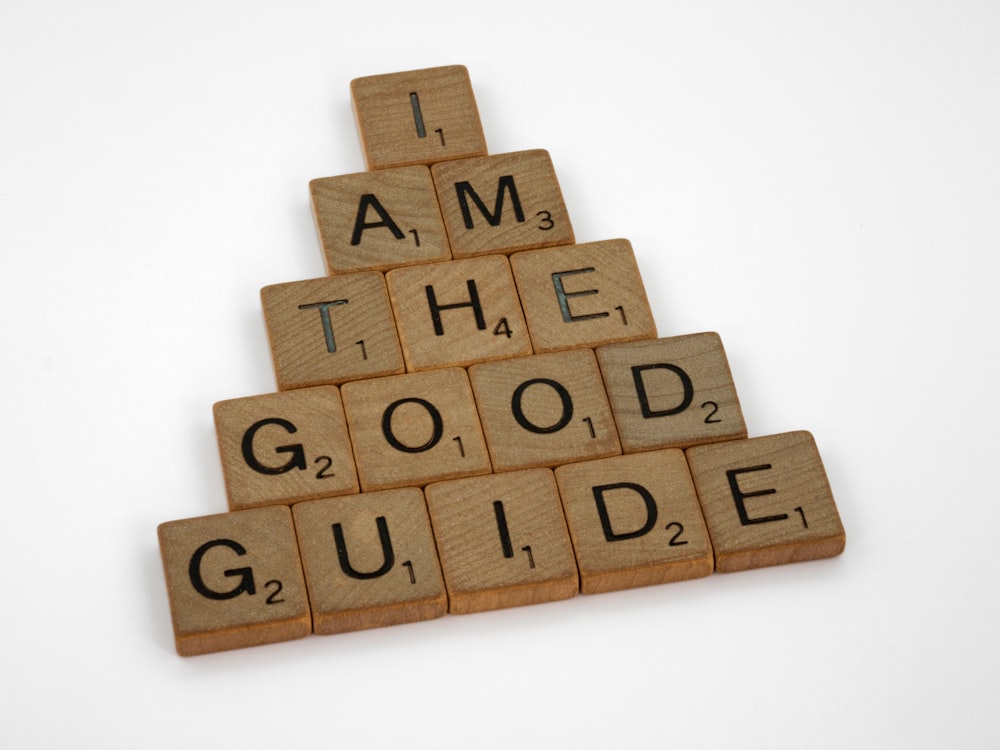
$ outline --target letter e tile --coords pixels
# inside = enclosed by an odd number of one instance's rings
[[[273,504],[291,504],[302,500],[356,493],[360,489],[340,394],[334,385],[309,388],[221,401],[213,407],[218,442],[229,507],[233,510]]]
[[[582,594],[599,593],[707,576],[713,572],[713,551],[683,451],[676,449],[665,449],[565,465],[557,468],[555,472],[579,568]]]
[[[180,655],[189,656],[301,638],[311,633],[311,620],[291,514],[287,507],[276,506],[166,522],[157,527],[177,650]]]
[[[292,508],[313,615],[313,631],[318,634],[330,634],[432,619],[447,613],[447,598],[422,491],[416,487],[304,502]]]
[[[831,557],[841,553],[845,545],[845,533],[815,441],[809,432],[799,431],[762,437],[697,446],[687,450],[686,454],[715,552],[716,570],[726,572]]]
[[[535,353],[541,353],[580,347],[593,347],[616,342],[652,338],[656,337],[656,327],[631,244],[624,238],[514,254],[510,259]]]
[[[546,468],[430,484],[426,489],[426,498],[449,597],[449,612],[463,614],[572,598],[578,591],[577,569],[553,474]]]

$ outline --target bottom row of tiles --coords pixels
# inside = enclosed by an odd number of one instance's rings
[[[802,431],[679,449],[666,449],[564,465],[554,469],[530,469],[434,483],[423,488],[396,489],[239,511],[163,523],[158,530],[178,654],[185,656],[293,639],[313,633],[330,634],[535,603],[706,576],[710,574],[833,556],[844,550],[845,534],[812,434]]]

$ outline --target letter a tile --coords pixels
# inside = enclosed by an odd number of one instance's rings
[[[556,476],[579,568],[582,593],[598,593],[707,576],[713,572],[713,552],[684,454],[680,449],[667,449],[565,465],[556,469]]]
[[[356,493],[360,489],[340,394],[334,385],[311,388],[227,400],[216,403],[213,408],[218,442],[229,507],[233,510],[273,504],[291,504],[302,500]]]
[[[719,335],[711,332],[601,346],[596,352],[625,453],[668,447],[686,447],[698,444],[745,438],[747,431],[726,355]]]
[[[415,487],[305,502],[294,506],[293,513],[313,615],[313,631],[318,634],[330,634],[432,619],[447,613],[447,598],[422,491]]]
[[[656,337],[656,327],[631,244],[624,238],[521,253],[511,256],[510,260],[535,352],[540,353],[579,347],[592,347],[617,342],[652,338]]]
[[[314,179],[309,184],[314,215],[327,269],[330,274],[367,270],[385,271],[391,268],[451,259],[451,253],[429,169],[424,165]]]
[[[311,620],[291,514],[287,507],[277,506],[167,522],[157,528],[172,618],[177,651],[182,657],[300,638],[311,633]]]
[[[548,151],[539,149],[440,163],[431,168],[454,258],[500,253],[570,244],[574,242],[574,235],[556,175]]]
[[[367,168],[373,170],[417,164],[431,164],[445,160],[484,155],[488,152],[467,68],[456,65],[357,78],[351,82],[351,94],[359,134]]]
[[[686,453],[715,552],[716,570],[726,572],[831,557],[841,553],[845,545],[845,534],[822,462],[812,435],[804,430],[776,435],[698,446],[688,449]]]
[[[577,569],[553,474],[546,468],[430,484],[426,489],[426,498],[448,592],[450,613],[461,614],[554,601],[575,596],[578,591]]]

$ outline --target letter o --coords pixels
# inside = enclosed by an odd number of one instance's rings
[[[569,424],[573,414],[573,404],[570,394],[563,385],[556,381],[545,378],[536,378],[521,383],[514,391],[511,401],[511,407],[514,418],[520,426],[529,431],[538,434],[549,434],[557,432]],[[528,420],[524,414],[522,407],[522,401],[524,393],[529,387],[537,384],[546,385],[552,388],[559,396],[562,407],[562,414],[556,422],[548,426],[539,426]]]

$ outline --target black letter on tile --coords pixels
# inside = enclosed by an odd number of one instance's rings
[[[294,433],[298,430],[292,423],[280,418],[267,418],[254,423],[245,433],[242,442],[242,455],[248,466],[259,473],[270,475],[278,475],[294,469],[304,470],[308,467],[302,444],[275,447],[275,453],[288,453],[292,454],[288,462],[278,467],[269,467],[260,463],[253,452],[253,441],[256,434],[262,427],[271,424],[278,425],[290,433]]]
[[[476,206],[490,225],[496,227],[501,223],[505,192],[509,192],[516,220],[520,223],[525,221],[524,215],[517,191],[513,176],[507,175],[499,177],[497,194],[495,202],[494,211],[491,213],[468,181],[455,183],[456,192],[466,229],[474,229],[474,223],[470,207],[466,196],[471,197]]]
[[[398,400],[389,405],[383,414],[381,426],[384,437],[390,445],[400,451],[410,453],[419,453],[433,448],[441,439],[443,432],[443,421],[440,413],[432,403],[420,398],[413,397]],[[432,434],[428,441],[422,445],[416,446],[408,446],[401,442],[394,434],[392,430],[392,418],[396,409],[406,403],[415,403],[425,408],[431,418],[433,426]]]
[[[359,572],[354,569],[350,562],[342,526],[340,523],[333,523],[332,528],[339,562],[342,570],[349,577],[360,580],[374,579],[386,574],[392,567],[394,563],[394,554],[386,520],[382,515],[375,519],[384,560],[382,566],[371,572]]]
[[[592,490],[605,537],[608,542],[618,541],[640,537],[652,530],[656,524],[658,512],[654,499],[646,488],[638,484],[626,482],[622,482],[605,485],[594,486]],[[612,490],[631,490],[638,494],[645,503],[647,518],[646,523],[637,530],[617,533],[612,528],[604,496],[606,492]]]
[[[251,568],[247,567],[225,570],[224,575],[228,577],[240,577],[241,581],[235,588],[226,592],[217,592],[207,587],[201,575],[201,562],[203,557],[211,548],[220,546],[229,548],[241,556],[246,554],[246,549],[236,542],[228,539],[218,539],[207,542],[199,547],[192,556],[189,565],[189,577],[193,586],[197,592],[208,599],[217,600],[225,600],[233,598],[244,592],[250,595],[255,594],[255,587]]]
[[[361,236],[364,230],[380,227],[386,227],[397,240],[404,238],[404,234],[378,200],[374,194],[363,194],[360,200],[350,245],[355,246],[361,243]],[[377,213],[381,220],[376,222],[366,222],[367,212],[370,207]]]
[[[694,395],[694,391],[692,381],[686,372],[676,365],[665,363],[652,364],[633,366],[631,370],[643,417],[648,418],[674,415],[682,412],[690,406]],[[643,378],[643,372],[655,369],[666,369],[676,374],[680,380],[683,388],[683,396],[680,403],[676,406],[671,408],[655,410],[651,409]]]
[[[744,501],[747,498],[774,494],[778,492],[774,488],[745,493],[739,489],[737,478],[738,474],[767,470],[773,467],[769,464],[737,469],[729,469],[726,474],[742,526],[784,520],[788,518],[787,514],[749,518]]]
[[[536,434],[548,434],[556,432],[568,425],[572,417],[574,408],[570,394],[563,385],[556,381],[545,378],[536,378],[521,383],[515,390],[512,396],[511,405],[512,412],[518,424],[525,429]],[[528,387],[535,384],[542,384],[551,387],[559,396],[562,406],[562,414],[556,422],[549,426],[539,426],[529,421],[524,415],[522,405],[523,394]]]
[[[467,279],[467,287],[470,297],[470,302],[465,302],[439,305],[432,285],[426,285],[425,290],[436,335],[440,336],[445,335],[440,314],[440,310],[455,309],[466,307],[472,307],[473,309],[478,330],[486,330],[486,324],[474,279]]]

